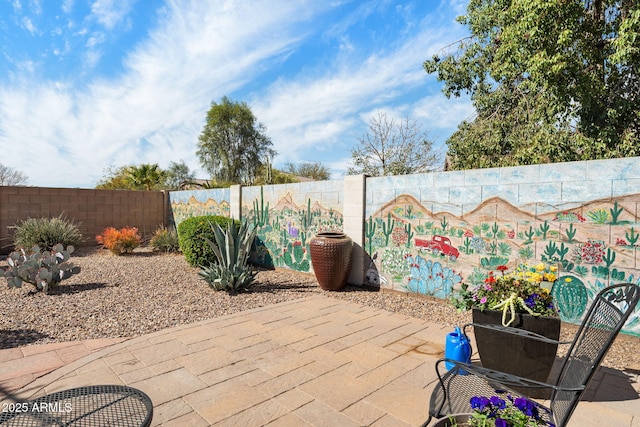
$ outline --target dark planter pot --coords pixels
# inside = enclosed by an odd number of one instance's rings
[[[320,232],[310,240],[310,252],[313,269],[316,277],[321,288],[327,290],[341,290],[347,283],[351,268],[352,260],[352,239],[343,233],[335,232]]]
[[[432,427],[457,427],[470,426],[471,414],[453,414],[442,418],[439,418],[436,422]]]
[[[557,344],[545,343],[514,335],[482,328],[474,328],[476,345],[482,366],[515,375],[539,381],[546,382],[554,363],[557,351]],[[533,316],[526,313],[518,313],[514,322],[510,326],[530,331],[557,341],[560,335],[561,319],[556,317]],[[486,324],[502,324],[502,311],[472,309],[473,323]],[[549,396],[549,392],[544,390],[526,389],[516,389],[521,392],[535,398],[545,398]]]

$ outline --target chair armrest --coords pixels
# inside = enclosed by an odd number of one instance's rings
[[[490,382],[495,382],[508,387],[544,388],[551,389],[558,391],[567,391],[574,392],[583,390],[585,386],[573,387],[560,387],[552,384],[541,382],[518,376],[482,367],[477,365],[469,364],[446,358],[440,358],[436,363],[436,371],[441,383],[443,382],[443,377],[447,375],[474,375],[482,378]],[[447,372],[446,367],[441,366],[446,362],[455,365]],[[444,368],[445,373],[441,374],[440,367]]]
[[[466,330],[469,326],[474,327],[478,327],[516,335],[528,338],[542,342],[554,344],[563,345],[571,344],[573,341],[557,341],[536,333],[517,328],[510,327],[501,325],[491,324],[468,323],[463,326],[463,332],[466,336]]]

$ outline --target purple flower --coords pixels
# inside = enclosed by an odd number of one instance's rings
[[[525,304],[531,309],[533,309],[535,307],[536,301],[539,297],[539,295],[535,293],[533,293],[524,300]]]
[[[526,415],[538,419],[538,412],[537,408],[533,402],[523,397],[519,397],[515,399],[514,404],[518,409]]]
[[[471,408],[475,411],[473,418],[475,420],[482,420],[483,425],[489,425],[499,427],[514,427],[524,425],[523,415],[527,417],[526,425],[543,425],[539,412],[538,406],[532,401],[524,397],[515,397],[508,393],[502,390],[496,390],[497,395],[492,396],[489,398],[481,396],[476,396],[470,399]],[[546,421],[546,427],[556,427],[551,423]],[[477,419],[475,414],[479,414]]]
[[[471,398],[470,402],[471,408],[475,410],[482,411],[490,404],[490,400],[487,398],[483,396],[476,396]]]
[[[493,396],[490,398],[490,402],[492,406],[496,409],[504,409],[506,406],[506,402],[502,399],[497,396]]]
[[[481,304],[485,304],[487,301],[487,297],[482,297],[480,301]]]

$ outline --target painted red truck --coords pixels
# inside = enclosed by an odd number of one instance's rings
[[[431,240],[421,239],[415,238],[415,246],[423,247],[428,250],[432,251],[433,255],[440,255],[449,257],[450,260],[455,261],[459,256],[459,252],[451,243],[450,239],[447,237],[439,235],[434,235]]]

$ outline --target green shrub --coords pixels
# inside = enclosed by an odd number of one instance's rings
[[[180,250],[177,231],[173,227],[169,228],[162,226],[160,226],[154,233],[148,245],[155,251],[163,251],[167,253],[173,252],[177,252]]]
[[[205,239],[216,256],[217,263],[201,267],[199,274],[213,289],[226,291],[232,294],[249,289],[255,277],[255,272],[249,264],[249,256],[256,233],[256,228],[250,229],[245,219],[238,228],[236,221],[231,223],[224,229],[216,224],[212,225],[216,240]]]
[[[195,267],[206,266],[216,263],[216,258],[213,251],[204,238],[207,238],[215,243],[215,234],[211,224],[217,224],[224,228],[233,220],[229,217],[209,215],[187,218],[178,225],[178,231],[179,247],[189,264]]]
[[[60,216],[51,218],[30,218],[20,222],[16,225],[13,239],[15,248],[29,250],[34,246],[38,246],[44,250],[49,251],[57,244],[61,244],[66,247],[78,245],[82,240],[82,235],[76,222],[68,219],[61,214]]]

